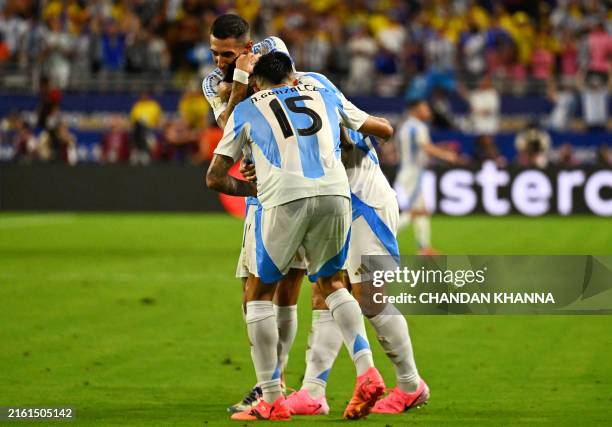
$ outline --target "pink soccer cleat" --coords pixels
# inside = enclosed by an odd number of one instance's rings
[[[384,382],[379,372],[375,367],[371,367],[365,372],[357,378],[353,396],[346,408],[343,415],[347,419],[359,419],[367,416],[379,397],[384,393],[385,387]]]
[[[231,420],[244,421],[257,421],[261,420],[276,421],[287,421],[291,420],[291,415],[289,409],[285,404],[285,400],[284,396],[280,396],[276,401],[270,404],[262,400],[254,407],[241,412],[236,413],[231,416]]]
[[[411,393],[406,393],[397,387],[392,389],[387,396],[377,402],[372,409],[372,413],[391,414],[396,414],[404,412],[412,408],[427,404],[430,396],[430,392],[426,383],[421,378],[417,390]]]
[[[292,393],[286,398],[285,405],[289,408],[291,415],[325,415],[329,413],[329,409],[325,396],[323,396],[318,399],[312,398],[307,390],[303,389]]]

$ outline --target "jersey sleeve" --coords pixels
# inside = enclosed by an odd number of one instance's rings
[[[295,72],[295,64],[287,47],[283,40],[275,36],[271,36],[256,44],[254,44],[252,49],[253,53],[258,54],[264,55],[268,53],[277,51],[281,52],[285,54],[290,58],[293,65],[293,69]]]
[[[424,125],[423,126],[419,126],[416,136],[416,142],[419,147],[422,147],[430,143],[431,143],[431,139],[428,128]]]
[[[369,115],[365,112],[361,110],[345,98],[343,96],[339,99],[341,100],[339,111],[342,124],[347,127],[351,129],[356,130],[360,129],[368,117]]]
[[[284,53],[288,56],[291,57],[287,47],[283,40],[275,36],[271,36],[258,43],[253,45],[253,53],[258,54],[264,55],[271,52],[279,51]]]
[[[224,130],[224,134],[216,148],[214,154],[227,156],[236,161],[241,157],[243,147],[248,141],[250,125],[243,121],[236,121],[236,109],[230,116]]]
[[[211,73],[203,80],[202,85],[202,90],[205,97],[208,102],[213,110],[215,121],[224,112],[227,107],[227,102],[224,102],[218,95],[218,87],[222,80],[222,74],[216,70]]]
[[[330,92],[337,98],[338,106],[338,110],[342,124],[349,129],[358,130],[368,118],[369,114],[361,110],[348,100],[340,90],[324,75],[317,73],[307,73],[306,76],[314,79],[319,82],[322,86]]]

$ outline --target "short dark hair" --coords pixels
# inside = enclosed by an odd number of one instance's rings
[[[239,16],[234,14],[223,14],[216,18],[211,27],[211,34],[216,38],[221,39],[234,38],[238,39],[249,33],[250,28],[246,20]]]
[[[272,84],[279,84],[289,76],[293,70],[293,65],[288,55],[278,51],[274,51],[260,57],[255,66],[253,72],[253,76],[257,78],[261,78]]]
[[[407,105],[409,110],[413,109],[422,103],[427,103],[427,101],[425,98],[421,97],[415,97],[413,98],[409,98],[407,101]]]

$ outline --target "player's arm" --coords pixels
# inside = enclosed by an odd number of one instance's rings
[[[348,101],[340,91],[336,89],[336,95],[338,98],[338,105],[340,114],[341,124],[351,129],[356,130],[364,134],[371,135],[379,138],[384,141],[388,141],[393,135],[393,128],[387,119],[370,115],[356,107],[352,102]]]
[[[220,128],[224,129],[228,119],[238,104],[246,98],[248,87],[248,79],[253,70],[255,64],[260,55],[251,52],[241,55],[237,58],[234,72],[233,81],[231,88],[231,92],[225,109],[216,119]]]
[[[356,130],[364,134],[374,136],[384,141],[388,141],[393,135],[393,128],[387,119],[369,115],[356,107],[347,100],[346,102],[340,110],[340,116],[341,124],[351,129]],[[348,103],[351,107],[346,107]]]
[[[358,130],[362,133],[371,135],[375,136],[379,138],[384,142],[388,141],[393,135],[393,128],[388,120],[384,118],[373,116],[368,116],[364,122]]]
[[[235,162],[233,158],[219,154],[215,154],[213,158],[210,166],[206,175],[206,183],[209,188],[228,195],[246,197],[251,196],[256,197],[257,193],[256,186],[250,182],[237,179],[228,174],[229,170]]]
[[[248,142],[250,125],[242,122],[236,123],[232,114],[228,120],[229,124],[224,130],[224,134],[216,149],[205,179],[207,186],[216,191],[230,195],[246,197],[251,196],[256,197],[257,191],[255,185],[247,181],[237,179],[229,175],[229,170],[240,157],[242,152],[242,146]]]
[[[425,153],[431,156],[446,162],[457,165],[463,163],[461,156],[455,152],[447,149],[442,148],[433,144],[430,137],[429,132],[424,128],[418,131],[417,136],[416,142],[422,149]]]
[[[461,158],[456,152],[444,149],[433,144],[430,142],[423,145],[423,150],[429,155],[444,161],[448,163],[455,164],[460,163]]]

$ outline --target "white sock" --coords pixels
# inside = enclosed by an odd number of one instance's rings
[[[382,313],[370,319],[371,324],[376,331],[377,337],[385,352],[394,366],[396,371],[397,385],[400,389],[406,392],[415,392],[418,386],[420,378],[417,370],[407,324],[405,317],[392,305],[388,304],[385,308]]]
[[[430,217],[427,215],[420,215],[414,218],[414,230],[415,238],[420,249],[431,248],[431,236]]]
[[[349,293],[347,289],[343,288],[334,292],[327,297],[325,301],[342,333],[345,344],[355,364],[358,376],[362,374],[369,368],[374,366],[372,355],[366,333],[360,307],[358,303],[353,296]]]
[[[410,211],[402,211],[399,216],[398,227],[398,232],[403,229],[409,226],[412,219],[412,217]]]
[[[298,323],[297,310],[297,305],[287,306],[280,306],[274,305],[274,310],[276,314],[276,319],[279,337],[277,349],[278,359],[278,365],[282,373],[283,372],[287,364],[289,353],[296,336]]]
[[[312,310],[312,327],[309,335],[308,344],[308,349],[306,353],[306,370],[302,386],[302,389],[306,389],[311,397],[317,399],[325,395],[327,381],[330,371],[343,343],[343,337],[339,327],[336,323],[329,310]]]
[[[252,301],[247,303],[246,321],[248,334],[251,345],[251,354],[256,373],[258,384],[261,388],[263,392],[263,398],[267,403],[272,403],[281,395],[280,372],[277,365],[277,355],[278,333],[273,305],[271,301]]]

